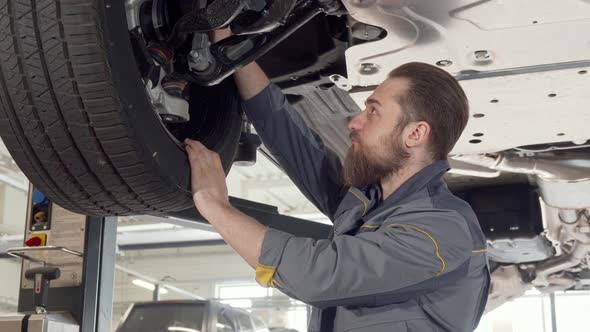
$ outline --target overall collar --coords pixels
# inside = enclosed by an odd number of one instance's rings
[[[407,180],[395,191],[387,198],[383,201],[388,205],[392,205],[398,202],[404,198],[424,188],[429,182],[441,179],[442,177],[450,168],[449,164],[447,160],[436,160],[416,173]]]
[[[373,185],[361,190],[354,188],[350,189],[357,193],[362,193],[372,211],[368,211],[367,218],[379,211],[381,207],[386,207],[394,205],[410,195],[422,189],[430,182],[440,180],[442,177],[450,168],[449,164],[447,160],[436,160],[416,173],[403,183],[400,187],[384,200],[383,199],[383,190],[379,184]],[[377,206],[379,206],[375,209],[371,209]],[[382,204],[379,203],[383,200]]]

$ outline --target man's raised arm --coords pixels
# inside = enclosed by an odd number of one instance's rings
[[[311,202],[325,214],[332,219],[336,209],[346,191],[341,174],[341,163],[336,154],[325,146],[319,136],[310,129],[288,101],[278,86],[272,84],[267,76],[256,63],[253,62],[235,72],[234,76],[240,95],[244,101],[243,105],[245,112],[265,146],[276,159],[290,178]],[[215,32],[212,38],[213,42],[222,39],[230,34],[229,30]]]

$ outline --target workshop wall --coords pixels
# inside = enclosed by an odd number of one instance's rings
[[[0,259],[0,314],[6,314],[13,313],[17,311],[21,265],[19,261],[15,259]]]
[[[22,243],[22,238],[24,230],[26,203],[26,193],[9,185],[3,184],[0,187],[0,246],[2,252],[15,243]],[[17,307],[21,265],[20,261],[15,259],[0,259],[0,313],[11,313],[16,312]]]
[[[0,190],[1,199],[0,197],[0,208],[2,220],[0,220],[0,233],[13,234],[23,234],[26,214],[27,193],[4,184]]]

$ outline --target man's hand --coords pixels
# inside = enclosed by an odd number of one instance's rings
[[[240,254],[252,267],[256,268],[261,251],[263,241],[266,234],[267,228],[259,224],[255,220],[232,207],[229,203],[225,176],[219,155],[208,149],[199,142],[189,139],[185,140],[186,148],[191,166],[191,181],[194,204],[203,217],[216,229],[226,242]]]
[[[227,28],[216,30],[209,31],[208,33],[211,43],[215,43],[224,39],[227,38],[232,35],[232,31],[228,26]]]
[[[220,157],[217,153],[208,149],[201,143],[197,141],[186,139],[185,143],[191,167],[191,182],[193,198],[196,207],[201,214],[208,220],[210,216],[210,212],[218,208],[230,207],[225,176]]]

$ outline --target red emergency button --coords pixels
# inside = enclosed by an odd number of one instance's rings
[[[25,246],[29,247],[33,247],[44,246],[45,244],[45,242],[46,234],[34,234],[30,239],[25,242]]]
[[[25,244],[28,247],[33,247],[40,246],[42,241],[41,240],[39,237],[35,236],[26,241]]]

